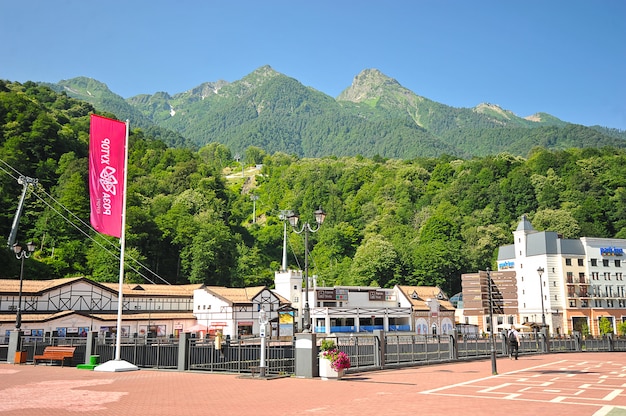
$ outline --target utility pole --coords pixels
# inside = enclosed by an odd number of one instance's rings
[[[28,187],[30,185],[36,186],[38,182],[38,179],[36,179],[21,175],[17,180],[19,184],[23,185],[23,189],[19,203],[17,208],[12,227],[8,240],[8,247],[12,248],[16,241],[17,233],[19,222],[23,209],[23,207]]]

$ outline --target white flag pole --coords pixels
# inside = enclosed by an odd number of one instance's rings
[[[123,177],[124,189],[122,201],[122,216],[121,220],[120,253],[119,281],[118,294],[118,311],[117,320],[116,345],[115,360],[121,360],[121,331],[123,307],[123,290],[124,274],[125,252],[125,232],[126,214],[127,192],[128,160],[129,120],[126,120],[126,133],[124,159],[124,172]]]
[[[123,302],[124,263],[125,257],[125,235],[126,213],[127,191],[129,136],[129,120],[126,120],[126,136],[125,140],[124,169],[123,177],[124,189],[122,200],[122,208],[121,229],[120,244],[121,248],[120,253],[119,281],[118,292],[118,301],[117,324],[116,336],[115,359],[94,368],[95,371],[109,371],[113,372],[138,370],[138,367],[121,359],[121,342]]]

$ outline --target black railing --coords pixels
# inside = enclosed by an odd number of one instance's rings
[[[384,368],[466,360],[490,357],[492,345],[490,338],[446,335],[440,336],[381,331],[377,333],[357,334],[344,334],[332,336],[339,349],[348,354],[351,360],[350,372],[359,372]],[[256,373],[261,365],[261,338],[253,338],[224,342],[218,350],[213,341],[206,342],[200,339],[144,338],[122,338],[120,358],[142,368],[170,369],[236,373]],[[626,338],[610,336],[583,339],[579,336],[559,336],[545,340],[541,334],[524,334],[521,338],[519,355],[556,352],[595,351],[626,351]],[[90,346],[86,338],[48,338],[21,337],[21,351],[26,353],[27,362],[32,362],[35,355],[42,354],[47,346],[65,345],[77,347],[72,361],[73,365],[88,362],[91,355],[98,355],[100,364],[115,358],[115,338],[93,338]],[[295,340],[268,340],[266,344],[265,374],[290,375],[295,374]],[[496,356],[507,355],[506,339],[501,335],[496,335]],[[0,361],[10,361],[8,344],[0,345]],[[316,338],[318,346],[325,337],[318,334]]]

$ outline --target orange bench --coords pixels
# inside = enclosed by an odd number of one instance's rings
[[[49,360],[50,362],[55,361],[61,361],[62,367],[66,358],[73,359],[74,354],[76,347],[69,347],[61,346],[63,347],[55,346],[49,346],[44,349],[43,354],[34,356],[33,359],[35,366],[39,360]]]

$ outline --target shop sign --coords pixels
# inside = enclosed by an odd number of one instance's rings
[[[622,248],[614,247],[600,247],[600,252],[602,256],[622,256],[624,255],[623,250]]]
[[[317,292],[317,300],[320,301],[325,300],[329,300],[333,301],[337,299],[336,298],[335,290],[328,290],[318,289]]]
[[[500,270],[513,269],[515,266],[513,261],[505,261],[498,264]]]
[[[369,293],[369,300],[372,301],[384,301],[385,299],[385,292],[374,290],[370,290]]]

